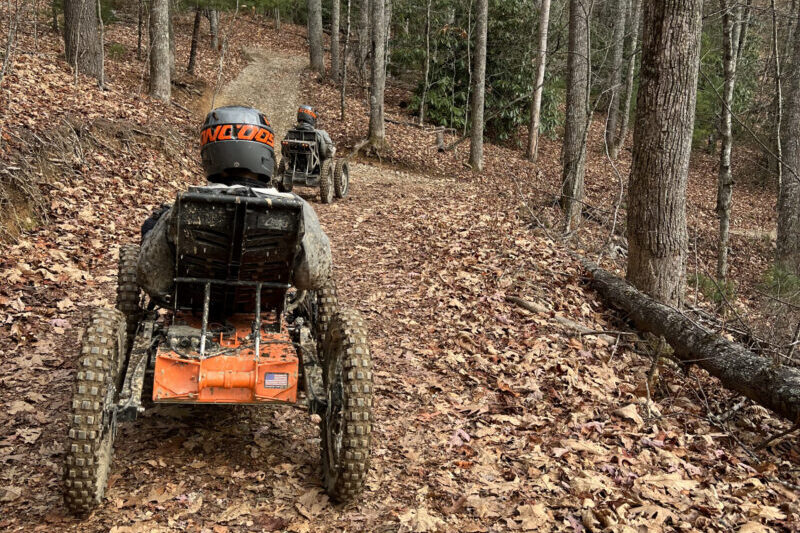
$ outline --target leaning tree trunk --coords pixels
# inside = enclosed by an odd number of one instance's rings
[[[323,45],[322,10],[321,0],[308,0],[308,27],[307,25],[310,59],[310,63],[312,70],[323,76],[325,72]]]
[[[362,80],[366,80],[367,76],[367,59],[371,46],[371,36],[370,23],[372,16],[372,6],[370,0],[359,0],[359,18],[357,28],[358,36],[357,67]]]
[[[77,71],[99,79],[103,71],[103,57],[98,30],[98,20],[96,0],[64,0],[64,36],[66,60]]]
[[[686,188],[695,110],[702,17],[702,0],[665,0],[644,3],[641,77],[637,101],[632,167],[628,195],[628,280],[639,289],[662,302],[678,305],[683,299],[687,241],[686,214]]]
[[[627,46],[626,44],[627,67],[625,79],[625,95],[622,102],[620,122],[620,127],[611,150],[611,155],[612,159],[617,159],[620,150],[626,141],[629,127],[630,111],[633,94],[638,41],[641,16],[641,0],[630,0],[629,19],[626,26],[629,28]]]
[[[718,176],[718,186],[716,210],[719,220],[719,232],[717,262],[717,277],[724,280],[727,276],[728,266],[728,251],[733,182],[731,167],[732,133],[732,115],[731,108],[733,101],[740,28],[740,21],[736,20],[738,11],[731,0],[720,0],[720,7],[722,11],[723,41],[723,62],[724,78],[723,99],[720,118],[721,146]]]
[[[724,386],[743,395],[793,422],[800,422],[800,370],[785,366],[778,366],[773,361],[756,355],[743,347],[701,327],[679,312],[648,297],[623,280],[589,262],[583,262],[592,275],[592,285],[606,301],[625,312],[639,329],[663,337],[672,347],[677,358],[688,363],[696,364],[720,380]]]
[[[622,88],[622,77],[623,55],[626,17],[625,12],[627,9],[628,0],[617,0],[614,9],[616,15],[613,29],[612,46],[611,71],[609,79],[609,86],[610,94],[608,114],[606,123],[605,140],[607,149],[610,151],[613,146],[618,124],[619,112],[620,92]]]
[[[169,0],[152,0],[150,11],[150,95],[165,102],[169,102],[171,97],[170,57],[169,40]]]
[[[338,81],[340,74],[340,44],[339,40],[340,26],[340,0],[332,0],[331,9],[331,39],[330,43],[331,57],[331,75],[334,81]]]
[[[187,70],[189,74],[193,75],[195,70],[200,27],[202,18],[202,13],[200,8],[196,6],[193,28],[189,60]]]
[[[529,139],[527,151],[527,156],[530,161],[536,161],[538,154],[538,146],[541,115],[541,104],[546,67],[549,20],[550,4],[550,0],[542,0],[539,18],[539,45],[537,67],[537,73],[530,112]]]
[[[589,63],[589,18],[590,0],[570,0],[569,27],[569,48],[567,64],[567,86],[565,131],[562,152],[562,192],[560,203],[565,215],[565,231],[570,232],[580,221],[582,204],[584,193],[584,182],[586,147],[586,136],[588,125]]]
[[[469,162],[474,172],[479,172],[483,170],[483,144],[484,122],[484,105],[487,39],[488,21],[488,0],[477,0],[476,40],[472,78],[472,101],[471,110],[472,116],[470,153]]]
[[[794,46],[791,63],[793,75],[788,80],[787,97],[785,101],[785,131],[782,137],[782,178],[778,201],[777,249],[776,262],[796,274],[800,274],[800,82],[800,78],[797,74],[800,69],[800,29],[796,29],[793,36]]]
[[[384,103],[385,77],[385,55],[384,51],[385,45],[385,6],[383,0],[372,0],[372,15],[371,20],[372,32],[372,81],[370,95],[369,144],[376,149],[382,149],[385,144]]]

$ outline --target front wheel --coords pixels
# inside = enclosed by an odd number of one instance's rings
[[[103,500],[113,453],[113,442],[116,429],[116,420],[113,409],[113,404],[117,397],[119,382],[125,351],[126,328],[125,317],[118,310],[98,309],[93,312],[82,344],[81,353],[73,390],[65,462],[64,497],[66,505],[73,514],[84,514],[95,508]]]
[[[127,332],[127,345],[131,346],[142,313],[141,302],[141,294],[137,279],[137,265],[140,249],[139,245],[124,245],[120,248],[118,264],[118,280],[117,287],[116,308],[125,315]]]
[[[324,347],[324,365],[323,380],[327,397],[327,407],[320,423],[322,447],[322,463],[323,485],[329,496],[339,502],[350,501],[361,493],[368,473],[372,422],[372,383],[371,360],[364,323],[360,315],[352,311],[341,311],[335,315],[329,326]]]
[[[336,197],[342,199],[346,197],[349,191],[349,163],[345,160],[340,160],[336,162],[334,174],[334,191]]]
[[[329,158],[321,163],[320,167],[319,186],[321,203],[328,204],[333,201],[334,193],[333,170],[331,167],[331,162]]]

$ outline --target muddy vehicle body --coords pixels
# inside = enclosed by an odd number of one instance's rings
[[[334,197],[345,198],[349,191],[349,164],[347,160],[332,158],[322,158],[316,132],[312,129],[293,128],[289,130],[281,144],[281,151],[282,155],[275,180],[280,190],[289,192],[295,186],[317,187],[320,191],[320,199],[322,203],[331,203]]]
[[[116,309],[95,309],[83,339],[74,385],[66,447],[64,493],[66,506],[76,514],[86,513],[102,502],[112,461],[113,443],[118,424],[130,421],[155,404],[246,404],[271,406],[299,404],[320,418],[322,482],[329,495],[337,501],[353,500],[362,490],[368,469],[371,426],[372,383],[371,362],[364,323],[357,312],[339,308],[335,285],[331,279],[321,290],[300,291],[290,284],[292,268],[304,230],[300,199],[213,195],[191,192],[180,194],[174,206],[176,219],[174,292],[168,302],[151,302],[137,284],[136,268],[139,246],[123,246],[120,252]]]

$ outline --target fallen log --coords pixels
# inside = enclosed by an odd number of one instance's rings
[[[639,291],[622,279],[588,261],[582,260],[583,265],[592,275],[592,285],[608,303],[626,312],[638,329],[662,336],[673,347],[675,358],[686,363],[696,364],[721,381],[725,387],[746,397],[795,423],[800,422],[800,369],[779,365],[769,359],[756,355],[739,344],[730,341],[702,327],[675,309],[654,300]]]

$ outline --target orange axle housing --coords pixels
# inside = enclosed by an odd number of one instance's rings
[[[282,320],[280,331],[274,333],[261,331],[260,355],[256,356],[252,339],[244,346],[243,339],[250,335],[253,316],[240,314],[228,319],[235,329],[233,334],[226,337],[221,333],[218,342],[224,353],[200,359],[199,352],[192,350],[187,357],[166,346],[160,347],[156,356],[153,395],[154,402],[201,403],[223,403],[256,404],[276,402],[295,403],[297,396],[298,372],[298,358],[285,324]],[[180,314],[175,317],[190,325],[199,327],[198,318]]]

